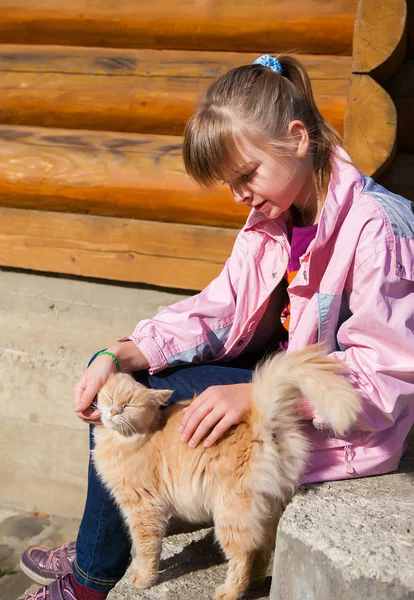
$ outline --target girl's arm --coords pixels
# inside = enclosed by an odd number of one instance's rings
[[[199,363],[213,360],[223,348],[234,320],[239,277],[247,246],[246,235],[243,230],[238,235],[231,254],[220,274],[201,292],[168,307],[152,318],[140,321],[129,338],[140,350],[147,359],[150,373],[154,374],[168,367],[194,362]]]
[[[233,322],[240,268],[245,251],[245,235],[242,230],[238,235],[231,255],[219,276],[197,295],[183,300],[163,310],[153,318],[139,322],[131,337],[118,342],[107,349],[118,357],[122,370],[133,371],[148,369],[153,374],[169,366],[187,362],[200,362],[212,359],[223,346],[226,339],[226,334]],[[116,364],[110,356],[103,355],[96,358],[75,384],[73,391],[75,411],[79,418],[87,422],[97,422],[100,417],[99,411],[89,406],[112,372],[116,372]]]

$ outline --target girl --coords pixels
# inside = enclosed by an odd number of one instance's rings
[[[404,441],[414,421],[413,325],[414,219],[410,202],[389,192],[358,171],[340,145],[339,136],[321,116],[314,102],[308,75],[292,56],[269,57],[265,55],[250,65],[231,70],[211,86],[186,128],[183,151],[187,172],[202,185],[228,183],[236,201],[248,205],[251,212],[220,275],[203,292],[182,301],[139,323],[130,338],[124,338],[96,357],[74,387],[75,411],[84,422],[95,423],[100,415],[91,402],[110,374],[118,369],[134,372],[136,378],[149,387],[174,389],[173,402],[199,395],[186,411],[178,436],[192,447],[212,444],[231,426],[240,422],[249,409],[251,370],[263,354],[283,346],[289,352],[322,341],[328,353],[344,361],[350,379],[362,397],[363,407],[357,426],[343,439],[335,438],[305,399],[299,408],[313,443],[313,452],[302,482],[306,483],[381,474],[395,470],[404,451]],[[77,542],[55,549],[32,547],[22,556],[22,569],[38,582],[51,584],[25,600],[103,599],[124,573],[129,561],[130,542],[118,511],[90,465],[87,500]]]

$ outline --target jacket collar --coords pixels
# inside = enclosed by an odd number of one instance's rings
[[[350,157],[343,148],[337,147],[332,162],[332,172],[326,198],[321,213],[318,225],[317,233],[313,245],[313,250],[325,244],[341,225],[353,204],[356,193],[362,191],[363,187],[363,176],[353,164]]]

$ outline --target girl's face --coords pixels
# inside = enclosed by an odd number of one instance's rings
[[[259,211],[267,217],[272,219],[276,218],[294,204],[300,209],[305,203],[309,207],[309,201],[313,201],[309,196],[312,185],[312,165],[308,157],[290,156],[277,157],[268,153],[264,150],[251,145],[245,144],[242,156],[245,160],[241,171],[233,175],[228,183],[236,202],[244,204]]]

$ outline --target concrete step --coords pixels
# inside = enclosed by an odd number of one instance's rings
[[[397,600],[414,597],[414,428],[409,438],[409,448],[402,461],[398,472],[382,476],[312,485],[302,487],[287,508],[279,525],[274,564],[271,600]]]

